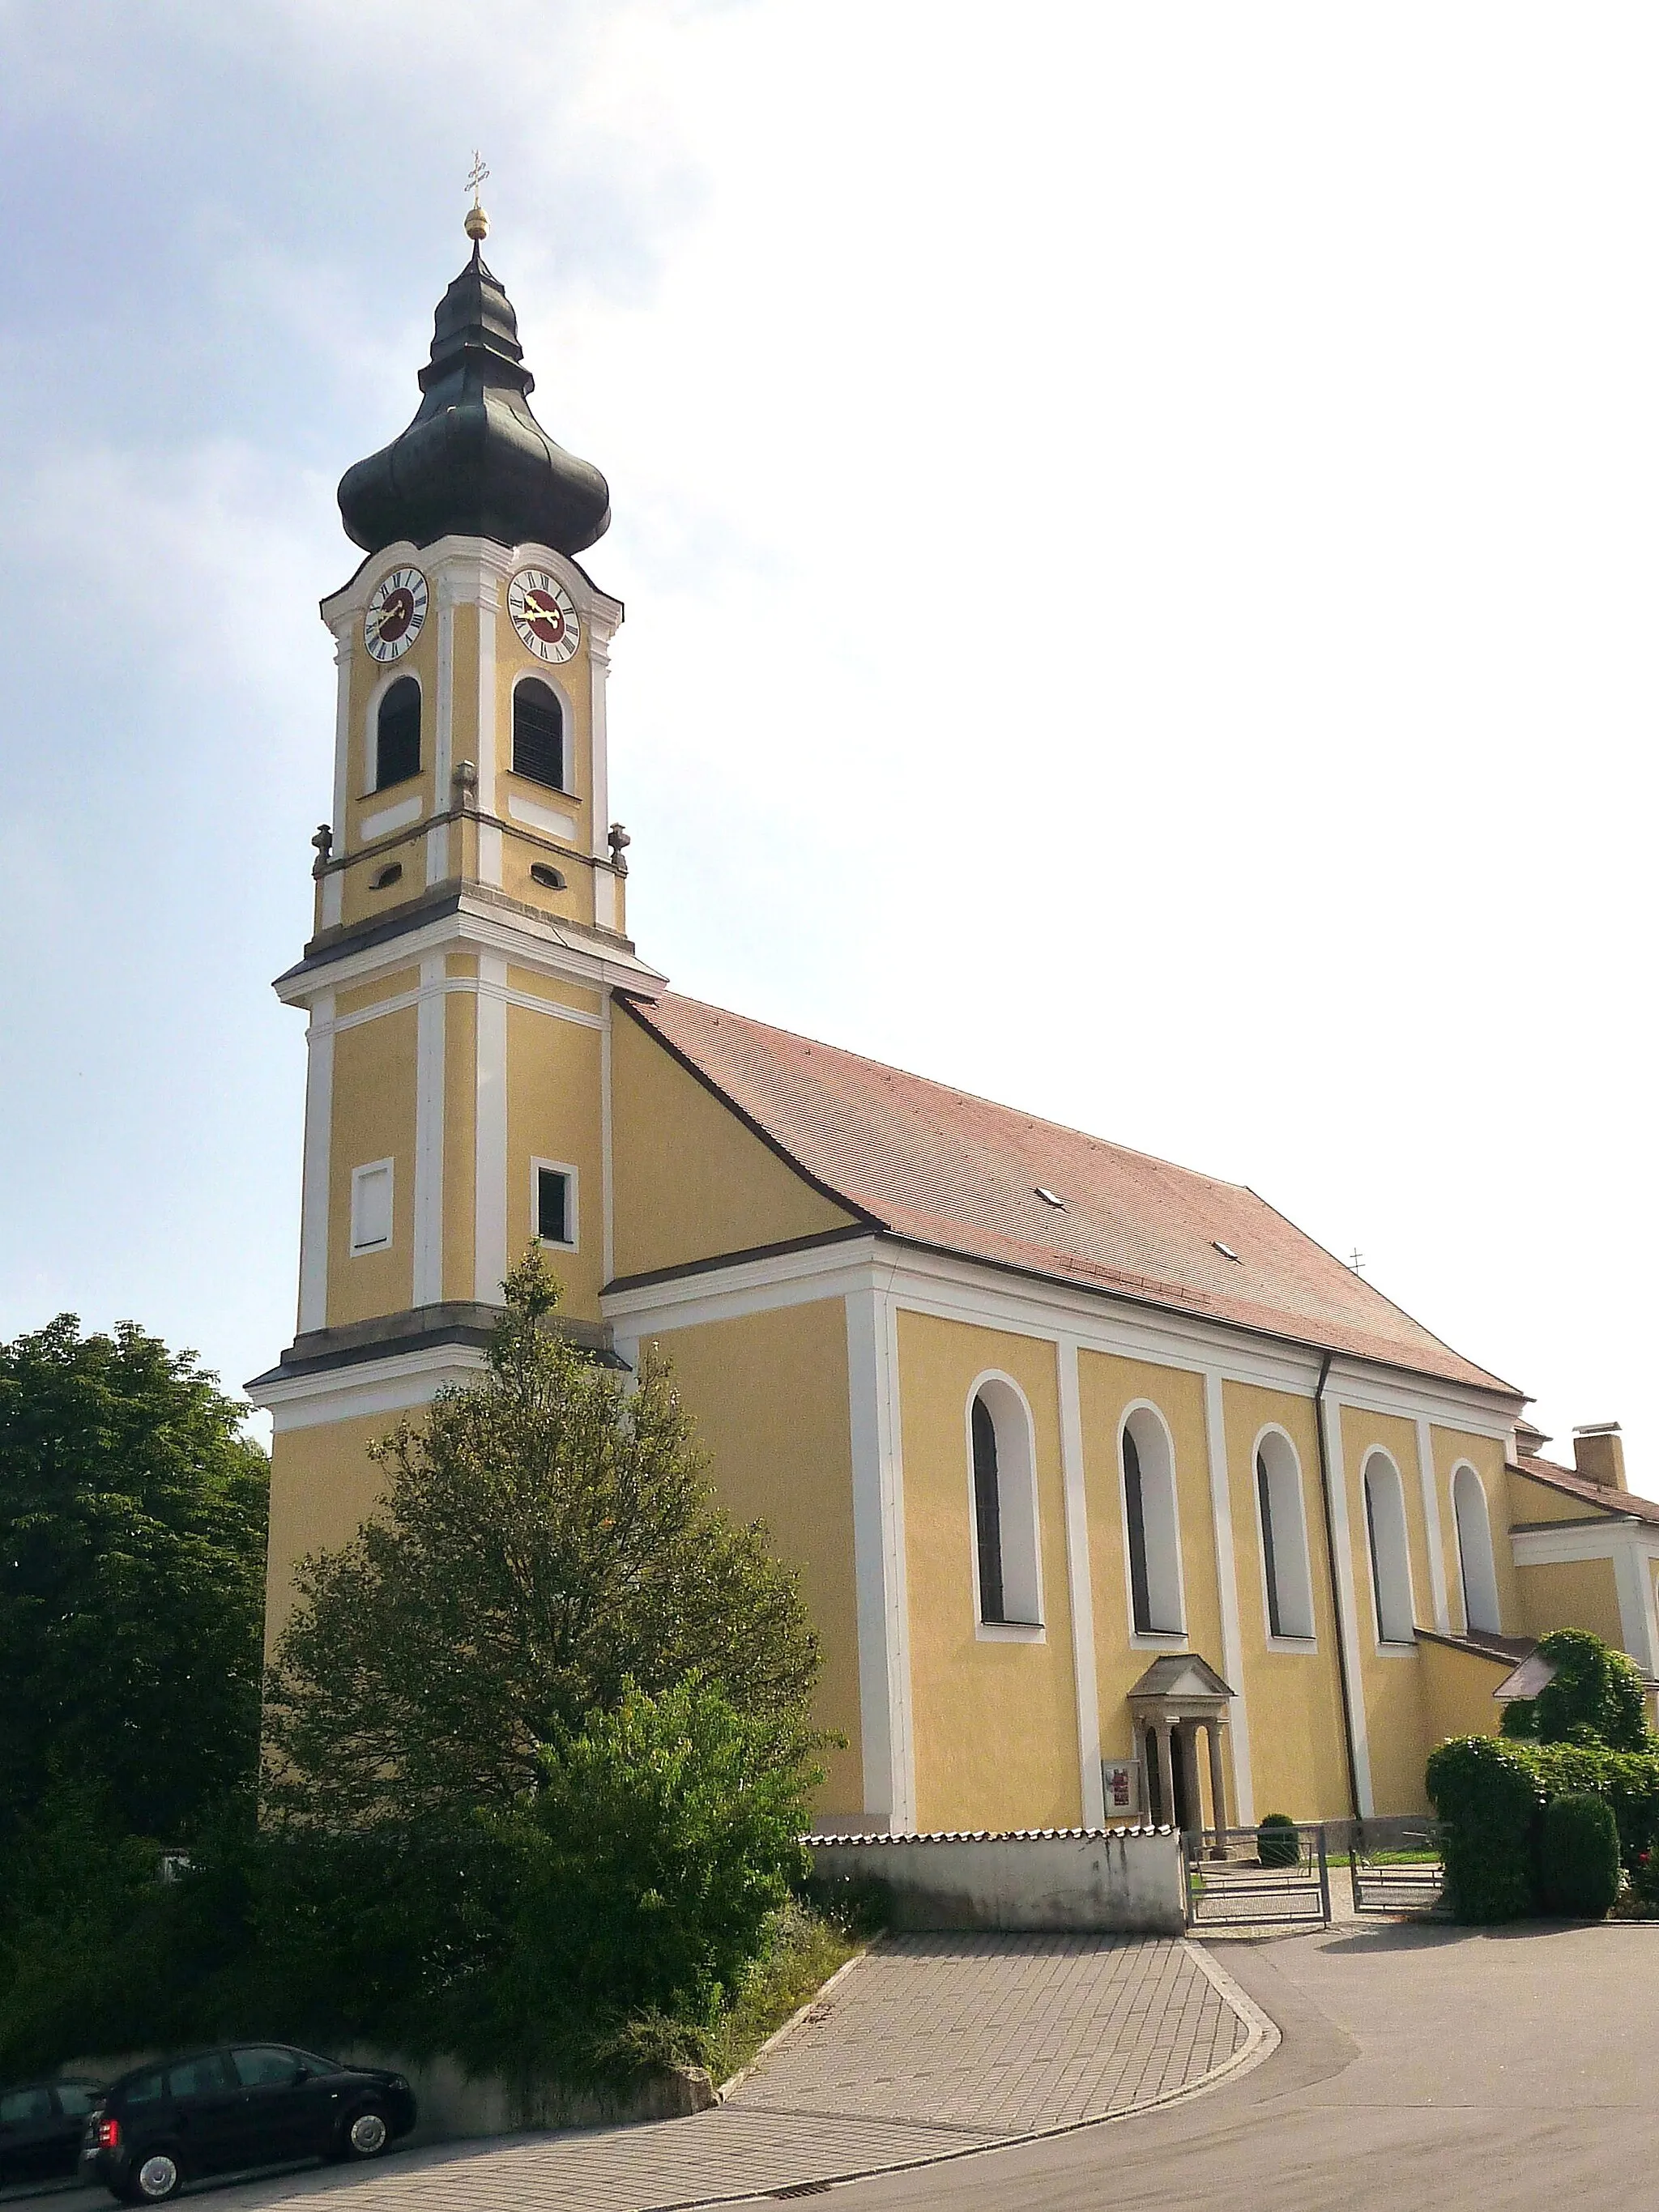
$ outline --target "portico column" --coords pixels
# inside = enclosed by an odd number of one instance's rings
[[[1176,1826],[1172,1738],[1171,1723],[1161,1718],[1155,1724],[1158,1753],[1160,1784],[1160,1807],[1164,1825],[1173,1828]]]
[[[1200,1832],[1205,1826],[1195,1729],[1193,1723],[1189,1721],[1183,1725],[1182,1741],[1182,1757],[1186,1784],[1187,1807],[1186,1832]]]
[[[1218,1831],[1227,1827],[1224,1771],[1221,1754],[1220,1728],[1218,1721],[1212,1719],[1204,1723],[1206,1737],[1209,1765],[1213,1826]]]

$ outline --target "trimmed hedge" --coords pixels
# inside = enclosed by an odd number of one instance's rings
[[[1597,1796],[1569,1795],[1556,1798],[1544,1806],[1538,1826],[1535,1854],[1539,1902],[1547,1912],[1565,1917],[1603,1918],[1617,1899],[1620,1881],[1619,1845],[1614,1818],[1606,1802]]]
[[[1285,1814],[1271,1812],[1263,1816],[1256,1832],[1258,1863],[1262,1868],[1283,1868],[1298,1864],[1300,1861],[1300,1842],[1293,1819]]]
[[[1604,1806],[1613,1821],[1619,1860],[1633,1869],[1659,1847],[1659,1753],[1615,1752],[1583,1743],[1528,1744],[1508,1739],[1478,1736],[1450,1740],[1431,1754],[1425,1777],[1428,1793],[1448,1830],[1443,1853],[1449,1902],[1458,1919],[1480,1924],[1519,1917],[1541,1910],[1540,1863],[1543,1808],[1560,1799],[1592,1797]]]

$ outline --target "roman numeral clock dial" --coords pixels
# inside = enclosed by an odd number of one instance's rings
[[[526,648],[544,662],[566,662],[574,654],[580,641],[580,621],[571,597],[556,578],[546,572],[532,568],[520,572],[512,580],[508,592],[508,610],[517,634]]]
[[[381,664],[395,660],[409,650],[419,635],[427,611],[428,593],[426,579],[417,568],[398,568],[382,579],[371,597],[364,617],[364,637],[370,655]]]

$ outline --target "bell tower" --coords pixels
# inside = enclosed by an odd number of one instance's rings
[[[481,1365],[506,1272],[532,1243],[541,1243],[566,1288],[563,1325],[599,1352],[609,1348],[599,1296],[611,1271],[610,1054],[612,988],[661,987],[626,936],[626,832],[610,820],[605,702],[610,648],[623,612],[577,562],[610,524],[608,486],[598,470],[559,447],[536,422],[513,306],[481,254],[488,219],[477,204],[466,216],[472,255],[440,302],[415,419],[390,445],[347,470],[338,489],[343,527],[367,557],[320,611],[335,641],[337,690],[331,819],[315,836],[313,935],[275,989],[308,1018],[298,1328],[278,1364],[246,1387],[274,1419],[269,1623],[281,1626],[293,1563],[313,1547],[344,1541],[372,1507],[379,1481],[365,1448],[394,1418]]]

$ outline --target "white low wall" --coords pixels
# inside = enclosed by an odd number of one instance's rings
[[[878,1882],[890,1899],[890,1925],[903,1930],[1096,1931],[1181,1934],[1185,1929],[1185,1889],[1180,1836],[1172,1830],[1140,1829],[888,1837],[809,1837],[817,1876],[823,1881]]]

